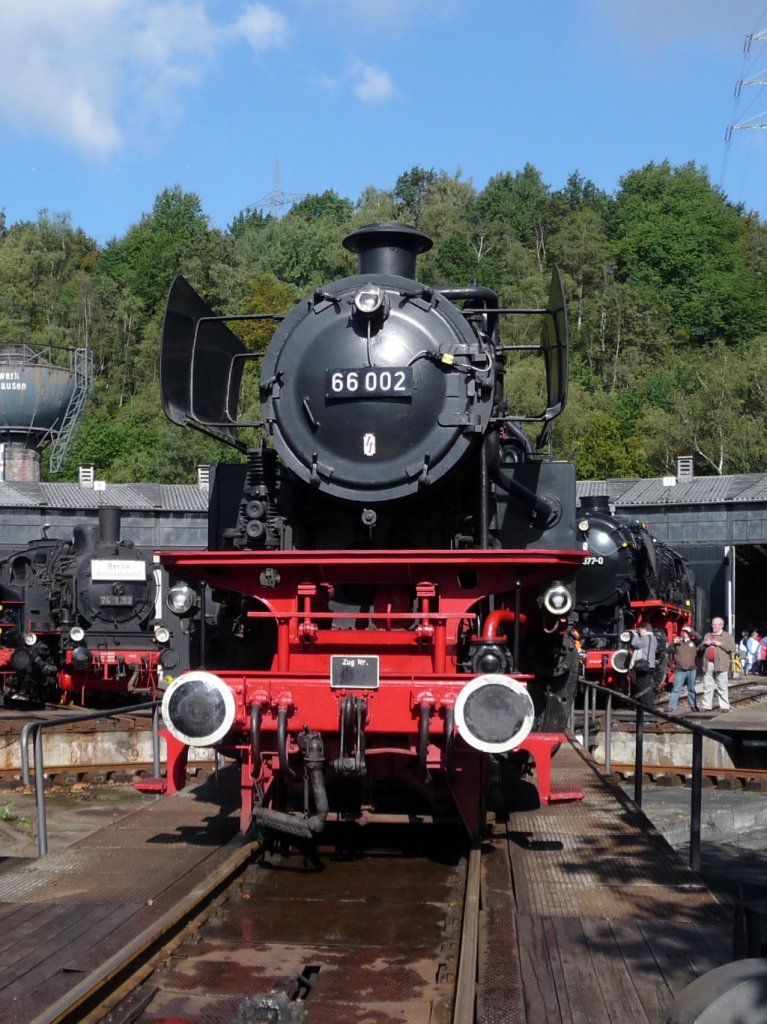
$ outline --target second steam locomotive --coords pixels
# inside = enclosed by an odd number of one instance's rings
[[[683,626],[692,624],[694,585],[688,565],[682,555],[654,537],[644,524],[630,517],[611,515],[607,496],[581,497],[577,526],[586,557],[577,575],[576,615],[585,677],[606,686],[619,685],[626,680],[630,659],[630,630],[646,623],[659,639],[656,685],[664,684],[667,670],[666,649]]]
[[[187,746],[216,745],[241,763],[242,823],[309,839],[330,820],[430,820],[457,813],[472,836],[480,834],[490,755],[521,751],[535,757],[547,799],[546,765],[568,717],[578,676],[578,656],[570,624],[574,575],[583,558],[575,525],[575,466],[544,457],[552,421],[564,408],[567,383],[566,309],[559,274],[554,273],[548,305],[538,309],[501,309],[496,292],[480,286],[432,288],[416,279],[416,257],[432,246],[429,237],[400,223],[362,227],[343,242],[358,258],[358,273],[317,289],[279,321],[265,353],[252,352],[234,332],[243,317],[216,316],[182,277],[170,289],[164,329],[161,376],[164,408],[171,421],[205,430],[241,451],[242,463],[217,466],[211,500],[208,550],[161,553],[161,562],[176,579],[210,594],[219,616],[206,638],[203,664],[180,675],[163,697],[163,715],[169,734],[169,778],[181,785]],[[535,417],[516,414],[504,392],[504,362],[517,349],[530,357],[529,317],[539,320],[547,384],[545,406]],[[247,446],[240,431],[260,429],[261,439]],[[535,443],[522,426],[528,419],[539,423]]]
[[[165,677],[177,664],[179,655],[171,641],[171,631],[161,604],[160,568],[154,565],[151,557],[120,537],[121,514],[119,508],[101,507],[97,524],[76,525],[70,540],[42,537],[0,559],[0,674],[4,699],[19,697],[36,703],[73,701],[80,703],[155,698]]]

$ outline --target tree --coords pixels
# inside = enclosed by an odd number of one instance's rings
[[[742,296],[754,296],[764,284],[756,281],[750,268],[740,211],[728,202],[720,190],[710,184],[706,170],[689,163],[676,169],[667,162],[651,163],[622,177],[616,201],[614,224],[617,279],[655,296],[671,328],[680,328],[697,343],[722,338],[733,343],[756,329],[765,306],[760,302],[756,308]]]
[[[539,268],[545,267],[550,213],[550,192],[539,171],[528,162],[521,172],[512,173],[506,172],[492,177],[478,198],[476,206],[476,219],[486,232],[506,240],[514,238],[536,254]]]
[[[171,282],[177,274],[184,274],[202,295],[214,300],[212,267],[231,258],[222,234],[210,228],[208,217],[203,213],[199,197],[193,193],[185,193],[177,186],[163,191],[156,199],[151,213],[130,229],[122,240],[107,243],[98,271],[112,277],[121,289],[129,292],[140,301],[149,319],[162,313]]]
[[[34,346],[47,344],[64,345],[77,344],[78,324],[77,305],[73,298],[84,275],[91,273],[98,259],[98,246],[80,230],[72,228],[68,215],[60,214],[51,215],[42,210],[36,222],[22,222],[0,232],[0,340],[26,342]]]
[[[564,217],[557,231],[550,239],[549,252],[552,259],[567,275],[573,286],[569,293],[571,307],[570,320],[574,323],[576,335],[580,334],[583,325],[584,303],[586,295],[602,288],[613,264],[612,250],[605,232],[604,220],[597,210],[588,205],[569,211]]]
[[[397,215],[397,219],[417,227],[423,212],[429,188],[438,177],[434,169],[426,170],[416,165],[408,171],[398,177],[395,183],[393,193]]]

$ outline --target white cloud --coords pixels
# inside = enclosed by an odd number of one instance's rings
[[[765,17],[764,0],[738,0],[737,4],[719,0],[606,0],[591,0],[593,13],[626,44],[656,50],[662,50],[685,42],[692,45],[701,43],[730,50],[734,39],[741,43],[748,33],[756,30]]]
[[[242,13],[236,22],[235,29],[237,33],[241,33],[254,50],[263,50],[273,46],[282,46],[286,41],[289,33],[287,21],[283,15],[260,3],[255,3]]]
[[[338,91],[343,88],[349,88],[357,98],[365,102],[380,102],[388,99],[395,94],[394,85],[388,72],[360,60],[355,60],[340,74],[336,76],[322,75],[317,78],[317,82],[328,91]]]
[[[371,65],[360,62],[356,64],[352,72],[354,94],[363,101],[379,101],[388,99],[394,92],[393,84],[388,73]]]
[[[226,47],[241,39],[258,52],[283,43],[289,29],[283,15],[260,2],[245,5],[236,19],[226,23],[214,22],[208,13],[209,0],[69,0],[65,3],[53,3],[49,0],[4,0],[0,5],[0,37],[3,41],[3,73],[0,77],[0,117],[22,131],[43,133],[92,155],[108,155],[124,144],[127,126],[153,120],[175,109],[181,89],[199,81],[214,61],[221,59]]]

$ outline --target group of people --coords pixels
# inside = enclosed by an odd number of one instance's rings
[[[767,675],[767,634],[761,635],[755,628],[753,631],[743,630],[738,645],[738,651],[743,668],[746,674]]]
[[[674,658],[674,679],[667,710],[670,714],[676,712],[682,691],[686,686],[688,703],[691,711],[712,711],[715,692],[720,712],[731,711],[729,696],[729,677],[732,657],[738,648],[732,635],[724,631],[724,620],[718,616],[711,620],[711,630],[701,639],[696,636],[691,626],[684,626],[668,647],[668,654]],[[657,668],[659,661],[659,641],[650,624],[640,624],[637,629],[632,631],[631,644],[633,651],[631,666],[633,674],[633,697],[649,707],[654,706]],[[695,692],[699,657],[703,661],[703,690],[700,706]]]

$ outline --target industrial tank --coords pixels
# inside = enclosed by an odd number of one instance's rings
[[[40,477],[40,461],[42,448],[51,443],[51,469],[55,472],[59,469],[84,405],[90,378],[91,356],[87,349],[54,349],[50,347],[38,352],[25,344],[0,347],[0,479],[7,481],[38,481]],[[56,365],[51,361],[55,358],[67,365]]]

